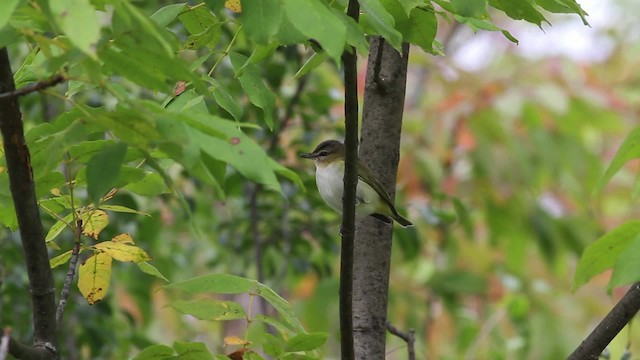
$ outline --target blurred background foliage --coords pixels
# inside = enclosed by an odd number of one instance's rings
[[[576,15],[548,15],[553,27],[538,28],[497,15],[493,21],[519,39],[519,46],[495,32],[474,33],[462,24],[440,21],[438,36],[447,56],[437,57],[412,48],[411,54],[396,203],[417,226],[409,230],[395,229],[388,319],[399,329],[416,328],[418,358],[443,359],[563,359],[614,304],[622,289],[606,294],[607,273],[574,292],[572,282],[577,260],[585,246],[613,227],[639,215],[636,184],[637,162],[630,163],[598,194],[593,193],[598,180],[624,137],[636,126],[640,96],[638,29],[632,0],[581,1],[592,27],[585,27]],[[228,167],[223,194],[176,164],[165,169],[186,199],[189,212],[173,194],[145,197],[126,191],[118,192],[112,202],[148,213],[151,217],[113,212],[105,237],[128,231],[154,259],[153,264],[172,282],[207,273],[224,272],[258,279],[287,299],[309,331],[328,331],[331,335],[324,357],[337,358],[339,217],[322,202],[316,190],[312,164],[297,157],[326,138],[342,138],[342,91],[339,70],[327,61],[309,74],[293,77],[313,51],[283,46],[255,67],[278,97],[273,132],[265,128],[245,129],[275,160],[298,173],[304,184],[304,189],[281,177],[282,194],[250,182]],[[76,291],[67,310],[68,332],[65,345],[69,358],[124,359],[150,344],[189,339],[205,342],[213,351],[224,352],[222,337],[245,332],[246,322],[209,323],[182,316],[166,306],[177,295],[159,288],[164,282],[140,272],[130,264],[114,266],[112,290],[106,300],[90,308]],[[0,241],[2,294],[0,312],[2,323],[20,324],[30,316],[26,277],[17,236],[4,227]],[[261,125],[262,110],[250,105],[226,58],[216,65],[220,52],[201,61],[203,69],[215,68],[214,78],[226,87],[242,108],[241,121]],[[47,121],[70,106],[53,90],[20,99],[27,129]],[[235,41],[235,50],[248,56],[254,51],[242,33],[235,39],[237,23],[223,21],[209,36],[220,38],[219,45]],[[194,62],[203,52],[224,50],[186,41],[192,31],[176,21],[172,29],[180,41],[193,46],[181,50],[182,57]],[[117,101],[112,94],[97,89],[80,93],[74,102],[109,107]],[[629,342],[633,353],[640,352],[637,327],[620,334],[610,349],[617,359]],[[112,84],[161,102],[162,97],[116,76]],[[405,359],[405,343],[389,335],[388,359]],[[23,43],[9,47],[14,64],[20,64],[31,50]],[[169,1],[138,1],[135,5],[151,13]],[[208,103],[209,111],[231,118],[226,110]],[[66,268],[55,269],[56,283],[62,283]],[[26,329],[14,327],[15,337],[28,336]],[[45,230],[54,224],[54,219],[44,214]],[[73,241],[71,231],[63,233],[61,243]],[[255,311],[270,311],[255,300]],[[363,81],[366,62],[363,58],[359,65]],[[249,306],[247,298],[236,298]]]

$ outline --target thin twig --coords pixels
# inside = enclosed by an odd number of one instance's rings
[[[408,360],[415,360],[415,329],[410,329],[406,334],[394,326],[387,319],[386,325],[388,332],[402,339],[407,343],[408,353]]]
[[[43,80],[33,84],[25,86],[19,89],[2,93],[0,93],[0,99],[4,99],[23,96],[33,92],[44,90],[44,89],[55,86],[60,83],[65,81],[66,77],[62,74],[58,74],[46,80]]]
[[[61,329],[64,312],[70,292],[71,283],[72,283],[75,275],[80,249],[83,224],[81,219],[76,219],[76,229],[74,246],[72,250],[69,266],[60,296],[60,300],[56,310],[56,321],[59,329]]]

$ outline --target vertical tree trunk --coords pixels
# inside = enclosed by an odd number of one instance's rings
[[[409,50],[408,44],[403,44],[403,54],[399,54],[380,37],[372,37],[370,41],[370,54],[368,60],[364,99],[360,157],[371,169],[373,173],[394,199],[399,153],[399,149],[406,84],[407,63]],[[373,218],[368,217],[358,222],[355,241],[354,288],[354,330],[356,359],[385,359],[387,305],[391,249],[392,227]]]
[[[35,187],[28,148],[24,137],[22,119],[17,96],[11,96],[0,100],[0,126],[9,178],[11,192],[17,216],[29,280],[33,311],[34,341],[34,347],[31,352],[26,348],[22,347],[16,342],[12,342],[9,350],[15,357],[28,359],[51,358],[57,357],[57,347],[55,311],[55,288],[44,238],[44,233],[40,217],[35,191]],[[0,48],[0,93],[9,93],[16,89],[6,48]]]

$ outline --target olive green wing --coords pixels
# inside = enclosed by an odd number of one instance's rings
[[[363,162],[359,160],[358,163],[358,178],[364,181],[370,185],[383,200],[384,202],[388,204],[391,210],[394,214],[397,213],[393,203],[390,198],[389,194],[373,175],[367,165]]]

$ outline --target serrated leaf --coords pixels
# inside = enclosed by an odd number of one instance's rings
[[[242,109],[224,86],[214,79],[212,78],[205,79],[212,84],[211,91],[217,104],[222,108],[228,112],[236,121],[240,121],[242,118],[243,111]]]
[[[191,315],[201,320],[214,320],[218,321],[227,320],[242,319],[246,317],[244,309],[241,304],[231,301],[224,301],[209,299],[199,299],[195,300],[182,300],[176,301],[170,304],[171,307],[180,313]]]
[[[326,341],[328,337],[328,333],[319,332],[315,333],[308,333],[298,334],[288,340],[285,349],[286,352],[309,351],[314,350],[322,346]]]
[[[112,257],[107,254],[99,252],[96,252],[79,266],[78,277],[78,287],[85,300],[91,305],[100,301],[106,296],[110,283]]]
[[[619,256],[628,246],[633,241],[640,235],[640,221],[630,221],[610,231],[588,246],[584,251],[577,266],[573,288],[576,289],[587,282],[594,276],[614,266]]]
[[[94,245],[94,248],[98,249],[102,251],[110,256],[114,259],[119,261],[139,263],[140,262],[148,261],[152,259],[144,250],[136,246],[126,244],[122,242],[109,241],[105,241]]]
[[[267,44],[273,35],[275,35],[280,26],[280,22],[282,11],[280,1],[264,0],[252,0],[250,1],[245,1],[241,16],[243,20],[244,29],[249,37],[257,44]]]
[[[333,58],[336,63],[340,63],[340,59],[346,43],[346,25],[336,14],[332,12],[324,2],[319,0],[283,0],[285,13],[288,20],[296,30],[305,35],[309,39],[314,39],[319,42],[324,50]]]
[[[140,268],[140,270],[147,274],[157,277],[167,282],[169,282],[169,280],[155,267],[147,262],[140,262],[135,264]]]
[[[237,73],[242,67],[242,72],[238,77],[242,87],[248,96],[251,103],[262,109],[265,122],[270,129],[273,129],[275,108],[275,102],[276,98],[272,91],[266,86],[256,66],[252,64],[247,64],[248,60],[245,56],[235,53],[229,55],[233,68]]]
[[[95,204],[99,204],[101,199],[110,189],[114,187],[120,176],[121,167],[126,155],[127,145],[123,143],[117,143],[103,148],[90,159],[87,165],[87,190],[90,200]]]
[[[70,250],[55,257],[50,260],[50,267],[53,268],[64,264],[70,260],[72,254],[72,250]]]
[[[462,16],[467,17],[478,17],[485,14],[487,5],[487,0],[451,0],[450,2],[455,13]]]
[[[401,51],[403,38],[402,34],[397,30],[395,28],[395,22],[394,18],[381,3],[379,0],[360,0],[359,2],[363,11],[367,14],[367,18],[372,26],[377,32],[380,35],[388,41],[396,50]]]
[[[74,45],[88,55],[95,57],[96,47],[100,33],[100,24],[95,7],[91,4],[90,0],[49,0],[49,6],[56,22],[71,42]],[[77,30],[82,28],[82,32]]]

